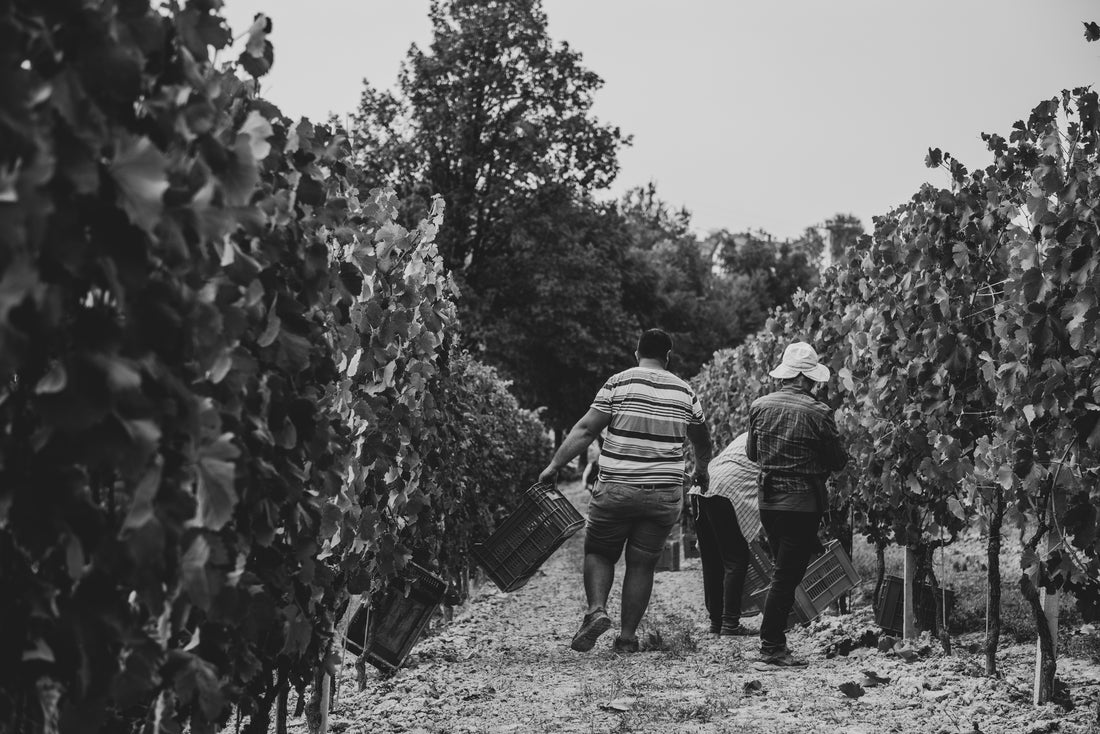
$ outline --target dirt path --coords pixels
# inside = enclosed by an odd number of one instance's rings
[[[790,634],[790,646],[812,663],[807,670],[759,673],[750,665],[758,641],[754,638],[718,638],[707,634],[698,559],[687,560],[679,572],[658,573],[651,605],[640,631],[644,652],[620,657],[609,650],[616,626],[587,654],[574,653],[568,646],[584,608],[581,580],[582,532],[569,541],[522,590],[505,595],[490,585],[482,588],[449,625],[420,641],[408,666],[388,681],[372,676],[364,692],[357,691],[349,656],[331,719],[332,732],[709,732],[827,732],[831,734],[883,734],[890,732],[984,732],[1096,732],[1100,669],[1094,661],[1061,659],[1059,672],[1073,692],[1078,708],[1068,713],[1055,705],[1033,708],[1029,705],[1032,645],[1005,646],[1001,655],[1005,679],[982,678],[982,657],[965,649],[976,639],[956,640],[957,654],[946,658],[937,647],[920,651],[910,663],[896,654],[860,647],[846,656],[825,657],[830,644],[874,630],[868,608],[846,617],[826,616]],[[839,690],[847,682],[863,683],[864,694],[852,699]],[[587,497],[575,484],[565,488],[583,513]],[[889,678],[891,682],[871,688],[862,670]],[[608,612],[617,620],[620,567]],[[304,722],[294,721],[291,731],[305,731]],[[760,617],[746,620],[754,628]]]

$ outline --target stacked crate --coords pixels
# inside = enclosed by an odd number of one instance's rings
[[[886,574],[881,594],[875,604],[875,622],[886,631],[901,635],[903,631],[904,607],[904,580],[897,576]],[[914,584],[914,608],[918,629],[929,630],[934,628],[937,613],[942,615],[945,608],[949,617],[954,607],[955,596],[953,591],[936,587],[924,583]]]

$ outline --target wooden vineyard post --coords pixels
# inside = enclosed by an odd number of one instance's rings
[[[281,688],[278,695],[276,705],[276,721],[275,730],[276,734],[287,734],[288,700],[289,686],[284,684]]]
[[[1057,661],[1059,632],[1059,611],[1060,595],[1057,591],[1049,592],[1040,589],[1040,598],[1051,640],[1051,655]],[[1036,642],[1036,647],[1033,690],[1033,705],[1039,705],[1047,703],[1052,692],[1045,691],[1042,682],[1043,666],[1042,641],[1040,637]],[[1059,547],[1062,542],[1061,534],[1054,523],[1050,523],[1050,529],[1047,536],[1047,550],[1048,554]],[[1053,519],[1054,512],[1052,507],[1049,511],[1049,518]]]
[[[917,562],[917,556],[913,549],[907,545],[905,550],[904,565],[903,610],[903,639],[910,639],[917,636],[917,630],[915,608],[915,581]]]
[[[326,672],[322,672],[321,677],[320,710],[320,720],[317,734],[327,734],[329,722],[329,711],[331,704],[332,682],[332,677]]]
[[[329,714],[332,702],[333,677],[322,667],[314,671],[312,691],[309,702],[305,708],[308,731],[312,734],[327,734],[329,722]],[[330,641],[329,650],[333,650],[334,646]]]

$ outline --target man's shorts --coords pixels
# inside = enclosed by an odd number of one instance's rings
[[[660,554],[671,531],[680,518],[683,490],[681,486],[675,485],[644,489],[634,485],[601,481],[594,486],[588,509],[585,544],[585,553],[595,553],[617,562],[627,542],[633,548],[652,554]]]

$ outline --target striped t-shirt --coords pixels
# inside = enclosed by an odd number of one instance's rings
[[[612,416],[600,456],[600,480],[630,484],[682,484],[685,477],[684,447],[687,424],[703,424],[704,416],[699,400],[688,384],[668,371],[634,367],[612,376],[598,392],[591,407]]]
[[[759,467],[746,457],[746,449],[748,434],[744,431],[708,464],[709,488],[706,497],[723,497],[731,502],[741,531],[747,541],[755,540],[761,529],[761,522],[758,504],[758,481]],[[691,488],[688,494],[701,494],[701,489],[697,486]]]

